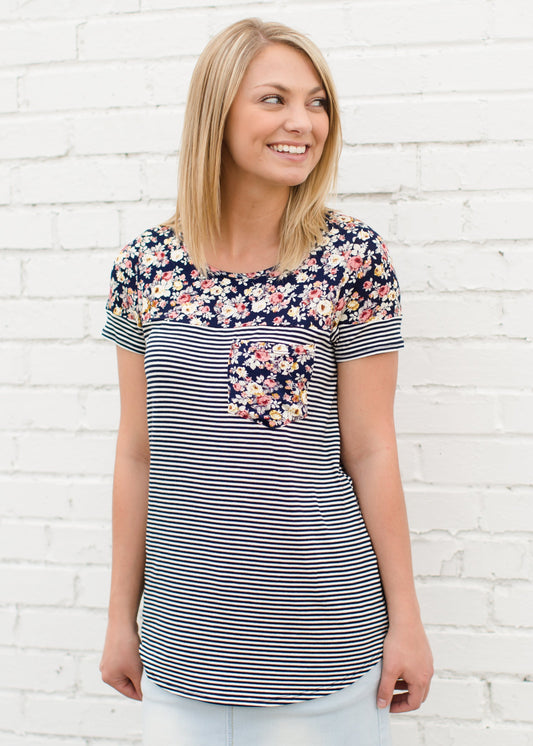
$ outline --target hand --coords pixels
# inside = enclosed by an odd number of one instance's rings
[[[143,666],[139,654],[139,638],[136,628],[113,625],[109,624],[103,653],[99,668],[102,674],[103,681],[127,697],[138,700],[142,700],[142,693],[140,684]]]
[[[421,620],[411,624],[406,623],[396,624],[391,624],[384,641],[382,673],[377,695],[378,707],[385,707],[390,705],[390,713],[400,713],[418,709],[427,697],[433,672],[433,660],[431,650]],[[402,690],[400,694],[393,694],[394,689]]]

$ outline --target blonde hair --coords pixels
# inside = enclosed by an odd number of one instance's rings
[[[185,114],[179,163],[178,194],[175,214],[161,225],[172,226],[177,237],[181,233],[191,261],[203,275],[209,272],[204,247],[214,245],[220,232],[221,206],[221,167],[223,138],[227,115],[248,67],[257,54],[268,45],[279,43],[287,45],[305,54],[313,65],[326,92],[329,130],[320,160],[304,182],[290,188],[289,198],[281,219],[279,252],[277,268],[281,273],[294,269],[303,261],[315,243],[320,241],[326,225],[325,199],[335,183],[342,140],[337,95],[328,65],[316,45],[306,36],[282,24],[251,18],[242,20],[229,26],[210,41],[198,59],[191,80]]]

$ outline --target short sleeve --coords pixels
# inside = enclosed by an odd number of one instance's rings
[[[139,283],[138,266],[139,255],[137,241],[133,241],[122,249],[115,262],[111,272],[109,295],[106,304],[106,322],[102,332],[103,336],[113,341],[121,347],[140,354],[145,354],[145,343],[140,310],[140,300],[142,296],[142,290]]]
[[[386,246],[380,236],[367,226],[356,227],[351,237],[352,245],[346,256],[346,266],[345,279],[338,302],[336,324],[332,337],[336,361],[341,362],[390,351],[400,350],[404,345],[401,330],[401,304],[399,283]]]

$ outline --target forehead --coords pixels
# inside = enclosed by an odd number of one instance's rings
[[[276,43],[269,45],[259,52],[249,65],[242,81],[243,86],[252,87],[267,83],[278,83],[286,85],[292,82],[293,85],[312,86],[321,85],[320,77],[310,59],[303,52],[285,44]]]

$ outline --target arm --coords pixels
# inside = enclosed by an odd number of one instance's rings
[[[112,569],[107,634],[100,669],[104,682],[115,688],[124,695],[134,699],[142,699],[140,684],[142,665],[139,655],[139,640],[137,628],[137,615],[144,582],[145,546],[150,455],[148,437],[146,403],[146,382],[144,370],[144,357],[117,346],[121,412],[116,451],[113,490],[113,536]]]
[[[338,363],[338,402],[341,437],[341,460],[344,468],[351,478],[377,558],[389,615],[389,628],[384,644],[382,676],[378,693],[378,705],[383,706],[391,705],[391,712],[403,712],[415,709],[426,699],[433,671],[432,655],[421,621],[414,583],[407,516],[399,469],[393,411],[397,372],[397,352],[389,352]],[[394,687],[408,691],[393,696]]]

